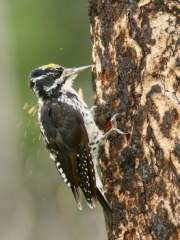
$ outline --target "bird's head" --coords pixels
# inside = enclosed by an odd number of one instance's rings
[[[91,68],[91,65],[77,68],[65,68],[59,65],[55,64],[49,64],[37,68],[33,70],[30,74],[29,79],[29,85],[30,87],[36,95],[38,97],[45,99],[49,97],[57,94],[61,91],[66,91],[71,90],[72,82],[77,76],[79,73],[89,68]]]

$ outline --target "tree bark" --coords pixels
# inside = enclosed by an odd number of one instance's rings
[[[108,232],[108,239],[147,240],[156,239],[160,240],[171,239],[180,239],[180,120],[180,73],[179,38],[178,1],[160,0],[141,0],[137,1],[113,0],[89,0],[89,12],[91,27],[93,74],[93,86],[97,125],[105,132],[111,127],[110,120],[114,113],[119,113],[118,120],[118,125],[121,130],[128,133],[127,135],[119,135],[115,133],[110,136],[100,151],[100,163],[106,197],[113,208],[113,226]]]

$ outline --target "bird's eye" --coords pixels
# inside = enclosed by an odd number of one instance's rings
[[[56,78],[58,78],[62,75],[58,72],[57,72],[52,75]]]

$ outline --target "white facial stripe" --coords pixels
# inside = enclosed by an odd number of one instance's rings
[[[48,91],[52,91],[51,90],[56,88],[58,84],[58,79],[56,79],[56,80],[53,84],[53,85],[49,87],[45,86],[43,87],[45,91],[50,92]]]
[[[41,75],[41,76],[33,78],[31,78],[31,81],[36,82],[34,81],[40,80],[47,76],[48,75]]]
[[[64,83],[63,86],[62,90],[63,88],[63,90],[67,90],[71,89],[72,84],[75,77],[76,79],[77,75],[78,74],[75,74],[71,76],[66,79],[65,82],[64,81],[64,77],[63,75],[59,78],[56,79],[53,85],[49,87],[45,86],[44,85],[44,90],[48,91],[47,92],[51,91],[51,90],[56,88],[59,83],[60,85],[63,81]]]

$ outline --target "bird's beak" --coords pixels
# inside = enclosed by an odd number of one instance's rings
[[[68,77],[72,75],[77,75],[81,72],[92,67],[92,65],[88,65],[90,66],[85,66],[77,68],[68,68],[64,70],[63,75],[64,77]]]

